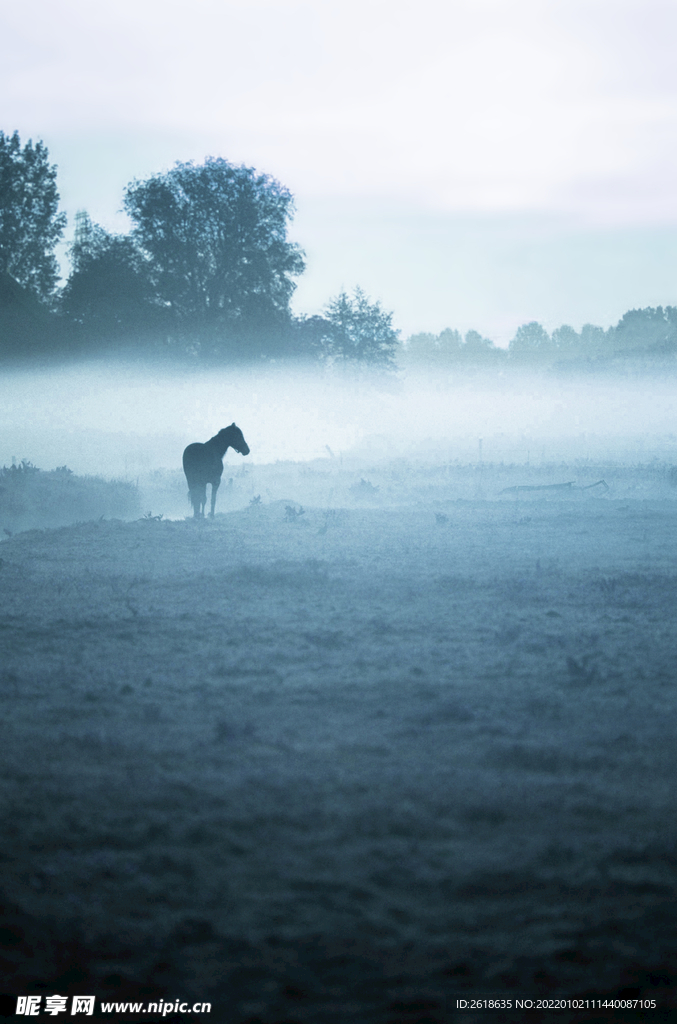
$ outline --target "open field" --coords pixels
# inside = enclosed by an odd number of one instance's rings
[[[657,999],[656,1021],[675,1009],[677,845],[676,683],[677,507],[669,467],[430,467],[415,478],[403,465],[321,475],[321,465],[257,467],[238,477],[239,463],[213,522],[158,519],[93,522],[16,534],[0,546],[0,760],[3,784],[0,848],[5,882],[5,987],[14,992],[81,992],[119,999],[179,998],[211,1000],[213,1020],[243,1024],[472,1021],[486,1017],[454,1010],[456,998],[619,994]],[[506,487],[571,481],[582,487],[604,477],[605,489],[499,493]],[[155,481],[152,513],[178,514],[168,497],[180,478]],[[639,1019],[607,1011],[558,1012],[556,1020]],[[522,1019],[514,1010],[491,1013],[493,1021]]]

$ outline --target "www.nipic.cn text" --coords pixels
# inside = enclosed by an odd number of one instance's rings
[[[93,1015],[96,1004],[96,996],[75,995],[71,997],[69,1006],[69,997],[56,994],[51,996],[30,995],[17,997],[16,1015],[35,1016],[45,1014],[55,1017],[60,1014],[79,1015]],[[190,1003],[178,999],[170,1001],[161,1000],[148,1002],[111,1002],[99,1000],[99,1009],[100,1013],[121,1014],[136,1014],[153,1013],[160,1016],[166,1016],[170,1014],[198,1014],[211,1012],[211,1003],[205,1002]]]

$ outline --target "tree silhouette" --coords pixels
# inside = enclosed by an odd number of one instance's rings
[[[360,288],[356,288],[351,299],[344,291],[327,304],[325,319],[330,328],[323,340],[323,354],[327,357],[341,361],[357,361],[385,368],[394,368],[399,332],[392,327],[392,313],[385,312],[378,302],[372,303]]]
[[[462,335],[456,330],[446,328],[438,335],[427,332],[420,332],[409,337],[403,350],[403,355],[406,361],[423,366],[436,367],[443,367],[456,362],[459,358],[463,343]]]
[[[63,234],[66,221],[65,214],[58,214],[59,197],[56,185],[56,166],[49,164],[48,151],[41,141],[34,144],[30,140],[22,147],[19,135],[16,131],[10,136],[0,132],[0,272],[9,275],[41,300],[48,303],[52,300],[59,274],[58,264],[53,251]]]
[[[334,327],[327,318],[317,315],[297,317],[294,322],[293,341],[293,353],[300,357],[309,357],[315,359],[321,359],[328,356],[332,348],[334,336]]]
[[[142,182],[134,181],[125,190],[124,207],[134,223],[133,238],[148,259],[150,275],[157,294],[170,312],[174,330],[198,343],[203,351],[228,351],[236,341],[271,349],[273,335],[279,339],[291,326],[289,303],[296,284],[291,280],[305,269],[301,248],[287,240],[287,228],[293,212],[293,196],[275,179],[244,166],[237,167],[222,159],[208,158],[203,164],[179,163],[170,171]]]
[[[527,361],[540,360],[554,355],[554,348],[550,336],[540,323],[533,321],[519,327],[514,338],[509,342],[509,353],[512,358]]]
[[[112,234],[92,222],[84,211],[78,211],[75,239],[70,249],[72,272],[62,293],[60,304],[63,313],[80,331],[90,345],[112,342],[147,340],[149,335],[160,330],[163,312],[156,301],[145,260],[130,236]]]
[[[402,351],[406,362],[432,368],[447,368],[461,364],[474,365],[481,365],[506,359],[505,350],[496,347],[492,341],[474,330],[469,330],[463,338],[459,331],[447,328],[438,335],[422,333],[411,336]]]
[[[614,349],[619,353],[638,355],[646,353],[656,355],[677,351],[677,308],[669,306],[664,308],[660,306],[656,308],[634,309],[626,312],[614,329],[611,341]]]
[[[495,346],[492,340],[484,337],[478,332],[474,330],[469,330],[465,336],[465,344],[462,346],[461,353],[462,358],[469,363],[481,364],[493,360],[493,361],[505,358],[505,352]]]
[[[565,324],[554,330],[551,337],[558,358],[571,358],[579,355],[581,348],[581,338],[577,332],[570,326]]]

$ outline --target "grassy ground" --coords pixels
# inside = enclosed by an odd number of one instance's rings
[[[580,472],[546,475],[505,468],[430,472],[430,491],[401,482],[397,506],[386,471],[322,481],[277,467],[278,500],[254,477],[236,500],[262,499],[208,521],[99,521],[17,534],[0,546],[0,766],[3,782],[0,846],[5,882],[5,987],[14,992],[86,992],[101,997],[210,999],[213,1019],[226,1022],[437,1022],[483,1016],[455,1010],[457,998],[619,995],[658,999],[652,1021],[674,1010],[675,778],[675,508],[667,471],[604,471],[610,490],[500,493],[505,487],[581,478]],[[638,1019],[619,1011],[559,1011],[555,1019]],[[334,501],[311,506],[307,499],[330,484]],[[491,1012],[494,1021],[522,1019],[515,1009]]]

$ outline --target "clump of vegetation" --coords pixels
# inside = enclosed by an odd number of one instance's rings
[[[287,505],[285,509],[285,520],[288,522],[295,522],[306,513],[304,509],[301,505],[298,509],[295,506]]]
[[[138,490],[135,484],[127,481],[107,481],[98,477],[78,477],[66,465],[51,471],[42,471],[28,460],[23,459],[20,463],[0,468],[0,523],[7,534],[29,529],[64,526],[77,522],[105,518],[136,518],[140,511]]]
[[[34,466],[30,461],[24,459],[18,464],[14,463],[9,467],[3,466],[0,470],[0,479],[7,478],[14,480],[18,478],[26,478],[28,475],[39,472],[38,467]],[[66,466],[58,468],[55,472],[71,472]]]
[[[369,480],[362,478],[359,482],[354,484],[350,487],[350,491],[353,496],[359,498],[371,498],[376,496],[380,489],[378,485],[372,484]]]

